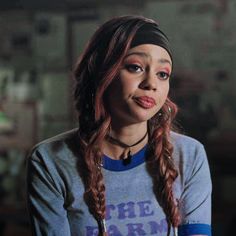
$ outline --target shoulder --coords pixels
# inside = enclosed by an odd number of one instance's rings
[[[175,197],[179,199],[182,225],[179,229],[179,232],[181,235],[187,232],[192,235],[193,234],[189,232],[196,232],[196,234],[201,232],[205,235],[209,235],[210,230],[211,214],[211,199],[212,185],[209,166],[205,150],[203,145],[197,140],[188,136],[171,132],[171,140],[174,149],[173,156],[176,168],[178,169],[178,176],[175,181],[174,188]]]
[[[57,135],[48,139],[44,140],[33,147],[29,154],[29,159],[42,162],[40,161],[48,161],[58,159],[56,160],[61,160],[67,158],[69,157],[67,156],[73,156],[73,147],[77,145],[74,144],[77,142],[77,133],[78,129],[74,129]]]
[[[204,146],[199,141],[189,136],[182,134],[174,132],[171,132],[171,141],[173,145],[177,148],[188,149],[194,148],[198,148]]]
[[[77,131],[76,129],[58,135],[49,139],[43,141],[36,145],[29,154],[27,160],[27,179],[28,183],[34,183],[38,188],[43,188],[47,185],[61,195],[66,196],[68,190],[73,191],[75,185],[78,189],[82,185],[82,181],[78,173],[77,165],[79,160],[76,149],[77,150],[79,149],[77,135]]]
[[[55,136],[44,140],[34,146],[32,150],[42,147],[47,147],[52,146],[56,144],[60,144],[64,143],[68,140],[70,140],[70,139],[75,137],[77,135],[78,131],[77,127],[76,129],[73,129],[59,134]]]
[[[206,190],[207,194],[209,194],[211,190],[211,182],[210,171],[207,156],[203,144],[197,140],[188,136],[180,134],[175,133],[171,133],[171,139],[174,150],[173,151],[173,158],[175,165],[178,170],[179,174],[177,181],[176,179],[176,194],[190,191],[190,196],[197,189],[201,188],[203,194],[203,185]],[[178,191],[177,189],[182,189]],[[197,194],[195,192],[194,196]],[[188,186],[188,188],[185,187]]]
[[[207,161],[206,153],[203,144],[197,140],[191,137],[173,132],[171,132],[171,142],[173,146],[174,150],[173,155],[174,159],[177,164],[182,164],[188,166],[188,165],[192,166],[197,163],[200,164]]]

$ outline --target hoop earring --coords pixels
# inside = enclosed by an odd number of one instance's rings
[[[92,91],[91,96],[91,103],[94,104],[94,93]]]
[[[166,121],[170,119],[171,117],[172,109],[169,105],[165,104],[164,105],[163,107],[166,106],[164,109],[159,111],[158,114],[158,118],[160,119],[164,119]],[[162,111],[164,110],[165,112]]]

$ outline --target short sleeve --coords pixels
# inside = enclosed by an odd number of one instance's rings
[[[193,152],[194,158],[191,158],[191,161],[187,163],[186,170],[186,176],[184,184],[184,188],[179,202],[181,211],[182,223],[178,230],[179,236],[202,235],[211,236],[211,200],[212,186],[209,167],[206,154],[204,147],[200,144],[198,144]]]
[[[34,151],[32,155],[28,158],[27,167],[27,193],[28,207],[33,235],[41,236],[45,235],[52,236],[70,236],[70,229],[65,208],[63,207],[64,203],[64,199],[62,194],[60,192],[55,183],[55,179],[53,177],[50,172],[50,166],[47,166],[44,162],[42,156],[38,151]]]

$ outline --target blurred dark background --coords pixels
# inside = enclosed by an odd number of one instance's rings
[[[25,158],[27,153],[33,145],[44,139],[76,126],[73,109],[72,95],[73,85],[70,72],[88,39],[97,27],[106,20],[114,16],[130,14],[140,14],[157,20],[169,37],[173,47],[174,57],[174,72],[171,82],[172,91],[171,96],[179,106],[180,112],[177,119],[182,128],[183,132],[196,138],[204,144],[207,152],[211,170],[213,183],[213,236],[220,236],[234,235],[233,227],[236,216],[236,174],[234,166],[236,162],[236,91],[236,0],[149,0],[145,1],[121,0],[117,1],[107,0],[42,0],[38,1],[26,0],[0,0],[0,236],[30,235],[29,226],[25,204],[24,190],[25,184]]]

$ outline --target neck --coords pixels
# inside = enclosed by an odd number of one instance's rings
[[[112,142],[112,140],[108,138],[104,142],[102,147],[103,153],[112,158],[117,160],[120,159],[124,159],[127,154],[128,151],[130,150],[133,154],[137,152],[146,145],[146,144],[148,140],[148,135],[144,136],[147,132],[147,123],[145,122],[146,123],[141,123],[133,125],[125,126],[112,126],[109,136],[125,144],[125,145],[119,145],[119,142]],[[124,147],[126,145],[129,146],[133,146],[128,149]],[[137,145],[133,144],[137,143]]]

